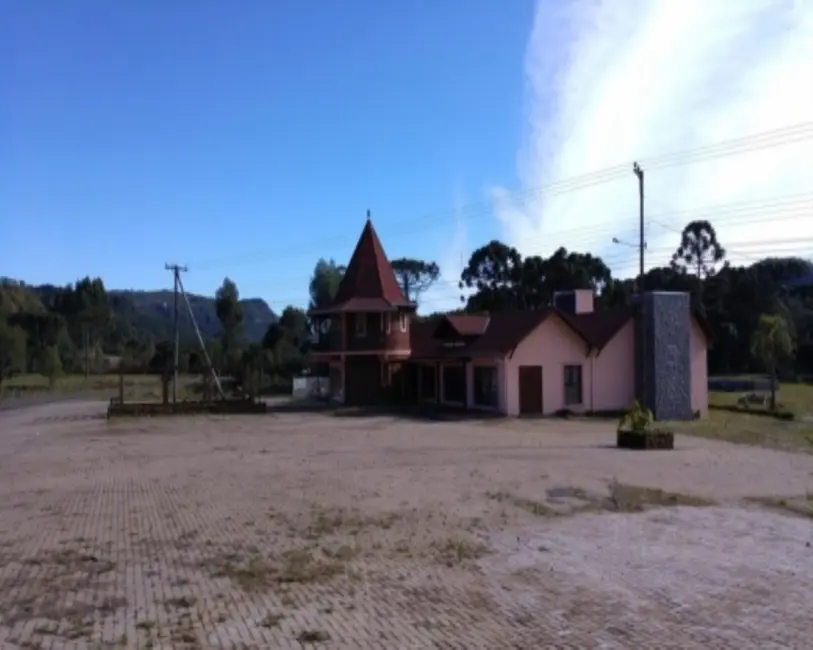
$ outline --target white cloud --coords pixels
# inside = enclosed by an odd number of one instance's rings
[[[462,271],[470,256],[468,230],[464,212],[464,196],[460,184],[456,183],[453,192],[453,221],[448,228],[441,229],[438,248],[437,262],[440,269],[440,277],[436,283],[419,298],[419,307],[422,314],[455,309],[461,306],[460,296],[461,292],[457,285]]]
[[[526,54],[527,100],[527,134],[518,158],[518,174],[523,193],[494,189],[495,210],[505,230],[505,239],[526,254],[548,254],[559,245],[599,253],[621,276],[636,273],[636,250],[611,244],[613,235],[635,244],[638,209],[637,183],[630,162],[694,148],[813,120],[813,0],[623,0],[573,0],[567,3],[539,3]],[[707,218],[715,225],[721,242],[730,249],[732,261],[744,262],[771,252],[801,254],[813,251],[813,137],[802,141],[697,163],[646,171],[646,212],[653,217],[648,228],[648,263],[664,263],[678,242],[677,231],[691,218]],[[628,165],[629,172],[609,182],[565,193],[526,191],[620,164]],[[703,212],[695,208],[762,201],[761,207],[739,212],[719,208]],[[796,202],[780,208],[772,199],[797,194]]]

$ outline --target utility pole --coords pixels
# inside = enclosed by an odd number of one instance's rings
[[[645,239],[644,204],[644,172],[638,164],[634,161],[633,170],[638,179],[639,189],[639,273],[637,285],[638,289],[638,294],[642,302],[640,307],[643,311],[644,260]],[[646,341],[644,332],[646,317],[642,310],[640,317],[640,327],[638,332],[640,351],[640,387],[639,398],[641,405],[645,408],[649,408],[647,387],[646,383],[647,375],[647,360],[645,356]]]
[[[176,264],[170,264],[166,263],[164,268],[173,272],[174,287],[173,296],[174,348],[173,379],[173,384],[172,395],[173,403],[177,403],[177,390],[179,362],[179,304],[178,299],[179,295],[180,273],[188,271],[187,267]]]
[[[641,291],[644,277],[644,262],[645,240],[644,200],[644,172],[636,161],[633,165],[633,170],[637,177],[639,182],[639,208],[640,212],[639,221],[639,291]]]

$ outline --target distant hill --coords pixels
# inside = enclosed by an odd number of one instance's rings
[[[134,331],[147,336],[154,341],[171,339],[173,335],[173,292],[168,290],[154,291],[120,290],[108,290],[108,295],[111,312],[111,328],[121,332]],[[52,305],[54,296],[59,289],[52,285],[27,285],[3,277],[0,281],[0,314],[29,313],[46,313],[46,305]],[[276,322],[277,316],[263,299],[241,299],[244,315],[243,329],[247,342],[260,342],[270,324]],[[204,340],[216,338],[222,329],[216,315],[214,298],[188,294],[191,309]],[[186,304],[181,296],[179,307],[179,326],[181,339],[192,342],[196,337]]]
[[[136,322],[141,321],[151,330],[164,330],[164,338],[171,336],[173,329],[173,292],[169,290],[153,291],[119,290],[110,290],[108,293],[114,313],[128,317]],[[250,342],[257,342],[261,340],[270,325],[276,321],[277,317],[264,300],[256,298],[240,300],[244,315],[243,327],[246,340]],[[213,338],[218,336],[221,330],[215,309],[215,300],[211,297],[187,294],[191,309],[203,338]],[[185,302],[180,297],[179,314],[179,324],[184,337],[194,336],[194,329]]]

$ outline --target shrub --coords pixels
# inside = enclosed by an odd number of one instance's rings
[[[636,400],[632,405],[620,418],[618,426],[619,430],[628,430],[637,433],[642,433],[650,429],[654,418],[651,410],[643,406]]]

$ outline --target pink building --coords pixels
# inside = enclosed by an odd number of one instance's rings
[[[565,410],[577,413],[624,410],[637,396],[661,418],[683,419],[708,412],[707,366],[708,326],[692,309],[687,294],[658,292],[643,295],[636,305],[605,311],[595,311],[593,290],[561,291],[548,309],[474,315],[450,315],[423,320],[414,316],[414,305],[404,299],[373,226],[368,220],[333,304],[311,313],[322,335],[315,345],[316,360],[329,366],[332,392],[347,404],[372,404],[388,401],[403,403],[430,403],[496,412],[512,416],[553,414]]]

